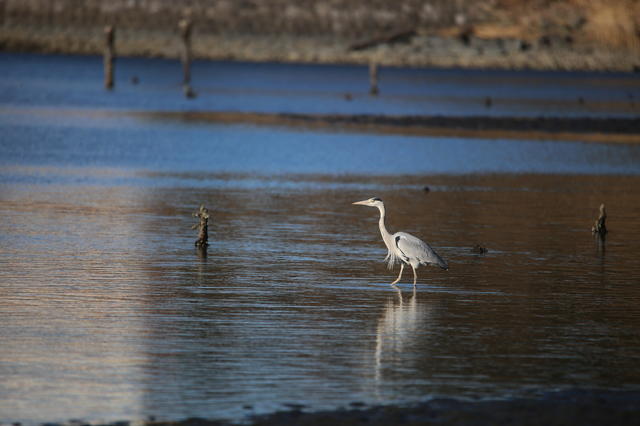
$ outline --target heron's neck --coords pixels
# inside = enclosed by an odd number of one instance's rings
[[[379,226],[382,237],[388,247],[390,247],[390,241],[392,240],[392,236],[391,235],[387,230],[385,223],[386,213],[384,206],[382,205],[383,206],[378,206],[380,213]]]

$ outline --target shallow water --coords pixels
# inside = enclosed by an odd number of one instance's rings
[[[640,388],[640,257],[640,150],[637,145],[413,137],[336,131],[313,132],[281,127],[192,123],[144,119],[121,110],[147,110],[144,101],[109,92],[109,104],[101,104],[86,93],[103,96],[99,78],[60,109],[55,87],[40,94],[43,103],[2,98],[0,147],[0,422],[103,421],[199,417],[237,419],[302,403],[308,410],[345,406],[353,402],[372,404],[423,400],[438,395],[466,398],[499,397],[570,388],[635,389]],[[424,239],[450,264],[450,272],[421,266],[415,291],[410,270],[395,289],[389,286],[399,272],[386,270],[377,210],[350,204],[373,195],[386,200],[390,232],[404,230]],[[205,255],[194,248],[193,214],[203,203],[210,209],[210,246]],[[17,56],[20,61],[84,71],[81,64],[97,59],[59,57]],[[607,206],[609,235],[597,242],[589,232],[602,202]],[[21,75],[24,93],[36,93],[37,76]],[[476,243],[490,250],[481,256],[470,251]],[[306,104],[303,96],[293,91],[291,104]],[[238,76],[255,77],[239,63]],[[134,60],[152,70],[157,62]],[[266,66],[274,76],[279,66]],[[202,93],[198,102],[212,102]],[[603,85],[599,75],[589,80]]]
[[[192,87],[198,95],[195,99],[185,99],[182,88],[182,68],[178,60],[118,58],[115,67],[115,89],[109,93],[104,90],[102,57],[44,56],[0,53],[0,97],[5,105],[33,108],[54,106],[58,109],[91,108],[157,111],[229,111],[266,113],[428,115],[463,116],[475,115],[535,117],[541,115],[564,117],[637,117],[640,110],[640,82],[634,74],[614,73],[477,71],[473,70],[380,68],[379,75],[380,96],[369,96],[368,67],[192,61]],[[139,84],[132,84],[132,76],[138,80]],[[486,105],[487,98],[491,99],[491,108]]]

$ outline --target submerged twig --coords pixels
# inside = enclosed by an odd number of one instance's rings
[[[193,229],[199,228],[199,233],[198,238],[195,243],[196,247],[208,247],[208,222],[209,216],[208,211],[203,204],[200,208],[199,212],[192,215],[199,218],[199,223],[192,226],[192,230]]]

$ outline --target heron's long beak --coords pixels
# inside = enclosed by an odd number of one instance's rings
[[[369,200],[362,200],[364,201],[355,202],[352,204],[357,205],[365,205],[369,203]]]

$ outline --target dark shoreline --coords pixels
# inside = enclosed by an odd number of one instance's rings
[[[544,392],[538,397],[516,398],[497,400],[464,401],[451,398],[438,398],[417,404],[378,406],[369,408],[353,407],[329,411],[305,412],[300,409],[277,412],[252,418],[248,423],[253,426],[277,425],[284,426],[336,425],[340,426],[367,425],[461,425],[470,426],[501,425],[570,425],[593,426],[600,425],[623,426],[640,425],[640,390],[617,391],[613,390],[593,390],[576,389],[556,392]],[[190,418],[179,422],[154,422],[147,425],[162,426],[228,426],[234,424],[226,421],[207,420],[199,418]]]
[[[640,118],[600,118],[578,117],[574,118],[564,117],[508,117],[474,116],[459,117],[447,116],[398,116],[376,115],[314,115],[292,114],[280,114],[283,118],[311,122],[325,122],[329,124],[356,124],[365,125],[369,124],[404,127],[413,127],[450,128],[464,130],[495,130],[528,131],[561,132],[590,133],[640,134]]]
[[[578,141],[608,143],[640,143],[640,118],[545,117],[439,116],[408,116],[316,114],[288,114],[217,112],[157,112],[149,113],[131,112],[136,116],[153,119],[235,124],[275,125],[321,129],[339,129],[351,131],[424,136],[459,137]]]

